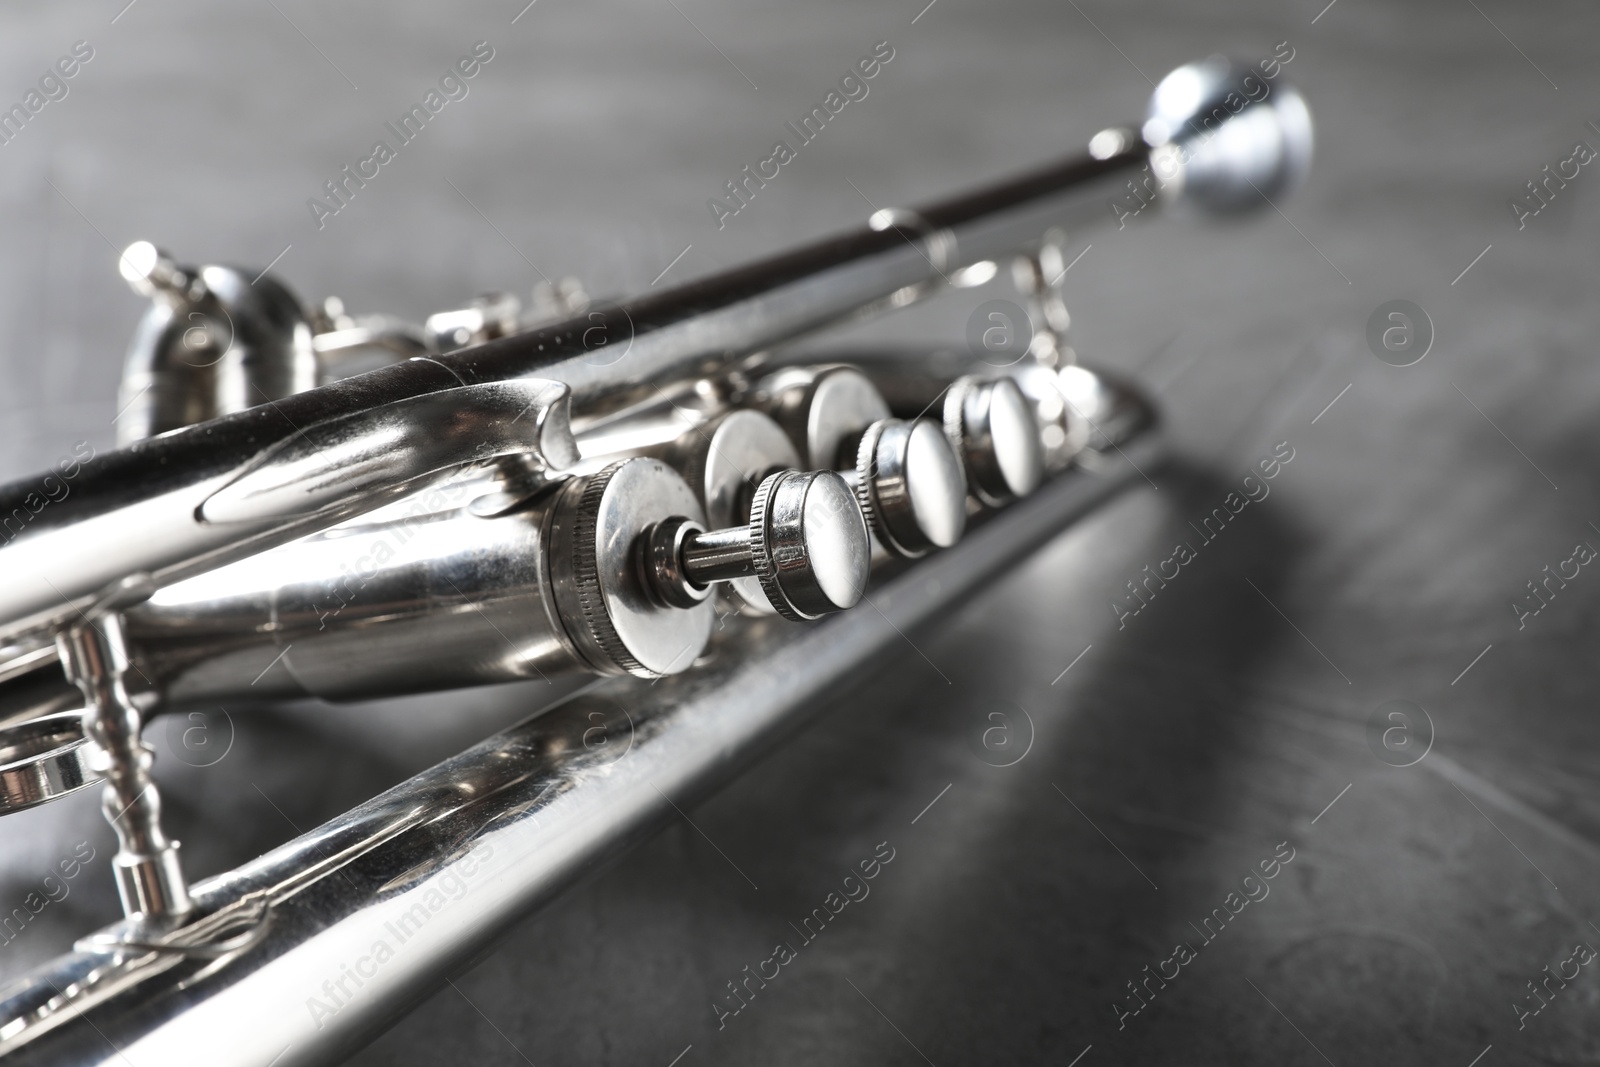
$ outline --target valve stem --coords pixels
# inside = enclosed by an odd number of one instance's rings
[[[757,577],[776,612],[792,621],[807,621],[851,607],[861,599],[868,577],[870,550],[866,524],[852,490],[841,476],[831,471],[781,471],[768,476],[755,491],[749,525],[709,531],[681,517],[659,522],[641,544],[646,588],[654,599],[667,606],[692,607],[705,599],[712,584],[745,577]]]

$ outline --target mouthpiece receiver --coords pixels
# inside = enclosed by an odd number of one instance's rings
[[[1285,82],[1267,76],[1263,71],[1219,55],[1175,69],[1160,82],[1151,98],[1142,132],[1152,150],[1150,162],[1165,199],[1198,214],[1216,217],[1238,215],[1260,207],[1293,191],[1304,179],[1310,167],[1314,139],[1310,113],[1301,95]]]

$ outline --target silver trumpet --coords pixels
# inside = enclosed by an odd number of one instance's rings
[[[1216,57],[1175,70],[1158,86],[1142,127],[1102,130],[1085,153],[936,204],[875,212],[867,227],[638,300],[594,302],[572,281],[542,288],[529,306],[500,293],[414,323],[348,314],[336,298],[308,311],[277,279],[221,266],[188,268],[143,241],[122,254],[121,274],[151,300],[126,362],[121,448],[0,490],[0,815],[98,784],[119,845],[112,866],[127,917],[0,991],[0,1052],[18,1064],[177,1063],[203,1047],[208,1064],[330,1064],[363,1045],[519,919],[603,861],[721,783],[903,639],[1139,476],[1161,454],[1152,406],[1134,386],[1076,362],[1058,289],[1063,235],[1161,207],[1213,218],[1247,213],[1291,191],[1310,166],[1311,119],[1293,88]],[[564,680],[559,703],[244,866],[191,884],[164,825],[142,726],[154,715],[241,698],[350,700],[540,678]],[[957,350],[809,350],[794,342],[821,328],[987,280],[1012,260],[1036,330],[1029,351],[1002,368]],[[596,721],[627,744],[589,745]]]

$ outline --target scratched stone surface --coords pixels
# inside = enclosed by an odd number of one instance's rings
[[[813,726],[679,823],[516,928],[353,1063],[911,1063],[1579,1063],[1599,1058],[1600,968],[1576,963],[1578,944],[1599,945],[1600,785],[1593,767],[1600,577],[1579,546],[1598,545],[1600,172],[1568,161],[1600,139],[1593,5],[1470,2],[997,3],[555,0],[434,5],[219,5],[113,0],[0,13],[0,105],[10,106],[80,39],[94,55],[0,154],[0,477],[39,471],[82,442],[111,446],[118,362],[141,305],[115,276],[116,249],[148,237],[187,259],[275,267],[300,294],[418,318],[481,291],[573,274],[601,294],[682,282],[859,222],[870,208],[948,193],[1071,151],[1102,125],[1138,117],[1153,78],[1210,49],[1257,56],[1285,41],[1320,137],[1311,183],[1277,210],[1233,229],[1156,220],[1071,235],[1073,339],[1084,358],[1143,376],[1166,407],[1173,462],[906,646]],[[545,696],[535,685],[356,706],[232,709],[228,756],[208,768],[175,759],[185,723],[151,726],[170,820],[195,875],[228,869],[530,712]],[[113,838],[86,793],[0,823],[0,908],[11,910],[81,841],[98,856],[0,954],[0,974],[15,975],[117,915],[107,869]],[[720,231],[705,203],[881,40],[895,56],[857,100]],[[495,53],[460,98],[320,228],[305,204],[480,39]],[[978,303],[1012,297],[1004,278],[858,330],[856,340],[958,344]],[[1368,317],[1393,299],[1420,305],[1435,335],[1422,361],[1396,368],[1368,349]],[[883,843],[894,859],[810,942],[795,927]],[[1278,450],[1293,457],[1210,541],[1192,525],[1246,487],[1244,475]],[[1182,544],[1194,556],[1133,615],[1124,586]],[[784,940],[797,948],[776,978],[741,1002],[727,993]],[[1548,166],[1576,172],[1519,221],[1510,203]],[[999,768],[976,745],[1000,705],[1019,761]]]

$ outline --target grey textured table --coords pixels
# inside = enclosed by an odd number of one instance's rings
[[[1534,615],[1513,606],[1585,541],[1598,545],[1597,175],[1585,166],[1520,230],[1510,200],[1581,141],[1600,147],[1594,6],[1493,2],[1073,3],[736,4],[730,0],[320,7],[294,0],[241,7],[114,0],[0,13],[0,102],[8,106],[79,39],[94,56],[0,153],[0,477],[40,470],[81,441],[112,443],[116,366],[140,305],[115,276],[115,249],[149,237],[187,259],[268,264],[303,294],[416,317],[484,290],[572,273],[603,293],[683,280],[859,221],[868,207],[932,197],[1061,154],[1104,124],[1138,116],[1152,78],[1207,49],[1262,55],[1284,40],[1319,125],[1314,179],[1283,211],[1230,231],[1163,222],[1075,236],[1069,286],[1079,352],[1157,384],[1178,456],[1166,473],[1060,539],[983,598],[929,630],[825,718],[679,825],[523,925],[361,1056],[358,1063],[1003,1063],[1580,1063],[1598,1059],[1596,967],[1585,967],[1538,1012],[1527,985],[1599,939],[1600,787],[1587,756],[1600,742],[1591,700],[1600,580],[1583,567]],[[172,823],[195,876],[233,866],[528,712],[542,695],[533,686],[340,708],[230,709],[232,750],[210,768],[173,759],[180,722],[152,727]],[[0,949],[0,974],[12,975],[114,917],[109,833],[88,793],[0,823],[0,910],[10,911],[79,840],[97,852],[62,897]],[[872,87],[721,231],[704,204],[880,39],[896,53]],[[436,120],[319,230],[306,204],[479,39],[494,57]],[[870,888],[720,1029],[713,1004],[884,841],[895,853]],[[1283,442],[1294,454],[1269,487],[1121,629],[1111,605]],[[957,342],[978,302],[1010,295],[1003,280],[858,331],[857,338]],[[1367,318],[1395,298],[1423,306],[1437,335],[1421,363],[1393,368],[1368,351]],[[1436,736],[1415,766],[1385,763],[1373,717],[1392,699],[1426,708]],[[989,766],[974,750],[996,700],[1025,710],[1032,744],[1012,767]]]

